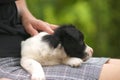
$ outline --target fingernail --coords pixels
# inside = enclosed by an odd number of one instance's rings
[[[51,30],[51,34],[55,33],[53,32],[55,31]]]

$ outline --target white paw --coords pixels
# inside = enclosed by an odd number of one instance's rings
[[[79,67],[83,61],[81,59],[77,58],[72,58],[68,60],[68,65],[72,66],[73,67]]]
[[[45,75],[41,74],[43,75],[41,75],[37,73],[33,74],[32,73],[31,80],[46,80],[45,77]]]

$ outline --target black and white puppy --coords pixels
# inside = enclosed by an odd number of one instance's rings
[[[82,33],[72,25],[65,25],[61,26],[55,30],[54,34],[49,34],[45,32],[41,32],[37,35],[33,37],[29,38],[21,43],[21,66],[31,74],[31,80],[45,80],[45,75],[43,70],[42,65],[44,66],[49,65],[53,65],[62,64],[69,65],[73,67],[77,67],[80,66],[83,61],[88,59],[92,56],[93,50],[93,49],[88,46],[84,43],[84,37]]]

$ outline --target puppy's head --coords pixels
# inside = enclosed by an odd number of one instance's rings
[[[61,46],[62,44],[62,48],[63,46],[66,53],[69,57],[75,57],[82,58],[84,60],[88,59],[91,55],[92,57],[92,52],[93,52],[92,48],[91,48],[84,43],[84,35],[79,30],[74,27],[76,26],[70,25],[65,25],[61,26],[55,30],[54,34],[52,36],[50,44],[56,48],[60,42]]]

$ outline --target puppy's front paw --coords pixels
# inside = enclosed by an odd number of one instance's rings
[[[37,73],[33,74],[32,73],[31,80],[46,80],[45,77],[45,75],[41,75]]]
[[[73,67],[79,67],[83,61],[81,59],[77,58],[70,58],[67,62],[67,64]]]

